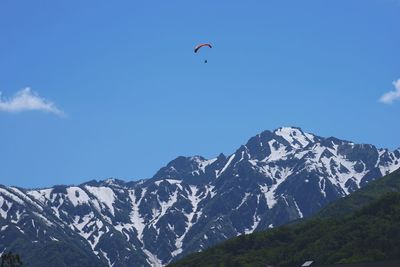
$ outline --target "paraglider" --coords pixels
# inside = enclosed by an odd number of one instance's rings
[[[204,43],[196,45],[194,49],[194,53],[196,53],[197,54],[201,48],[202,49],[203,47],[207,47],[212,48],[212,45],[208,43]],[[208,63],[207,58],[206,60],[205,58],[204,63]]]
[[[195,49],[194,50],[195,54],[196,53],[203,47],[207,47],[212,48],[212,45],[207,43],[203,43],[205,44],[200,44],[196,45]]]

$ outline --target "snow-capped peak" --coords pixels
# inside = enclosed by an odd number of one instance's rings
[[[277,129],[273,132],[277,135],[280,136],[290,143],[290,145],[295,148],[301,148],[306,147],[309,143],[314,142],[314,137],[312,134],[304,133],[300,128],[294,127],[282,127]]]

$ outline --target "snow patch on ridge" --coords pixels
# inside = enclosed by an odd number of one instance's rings
[[[143,249],[143,251],[146,255],[148,258],[147,257],[147,262],[153,267],[161,267],[163,266],[162,262],[156,255],[151,253],[151,252],[146,249]]]
[[[106,259],[108,263],[108,266],[110,267],[114,266],[113,265],[110,260],[107,254],[107,253],[100,249],[100,251],[102,254]]]
[[[293,201],[295,205],[297,211],[300,218],[303,218],[304,217],[303,214],[300,209],[296,201],[293,199]]]
[[[46,188],[48,189],[32,190],[27,192],[27,194],[28,194],[40,202],[40,203],[45,204],[46,204],[46,200],[50,200],[53,201],[55,200],[50,198],[53,188]],[[54,199],[54,194],[53,197]]]
[[[114,212],[114,208],[113,205],[115,200],[115,196],[113,190],[107,187],[102,186],[98,187],[88,186],[86,184],[85,188],[92,194],[96,197],[98,201],[106,206],[109,210],[112,215],[115,216]]]
[[[3,219],[7,219],[7,216],[8,212],[11,208],[13,204],[13,203],[8,201],[5,199],[0,195],[0,217],[5,218]],[[3,205],[6,204],[7,208],[6,210],[3,209]]]
[[[25,204],[23,200],[21,198],[14,194],[6,190],[7,189],[0,188],[0,193],[16,202],[21,205],[24,205]]]
[[[32,212],[32,213],[41,219],[45,224],[49,226],[52,226],[55,225],[44,216],[41,214],[37,212]]]
[[[235,154],[232,154],[229,159],[227,163],[225,165],[222,170],[217,173],[216,177],[218,178],[228,167],[231,163],[235,156]]]
[[[308,138],[304,135],[302,131],[296,128],[288,127],[283,127],[278,129],[275,132],[276,135],[280,136],[286,140],[290,143],[292,147],[297,148],[308,146],[309,142]]]
[[[16,195],[18,196],[26,202],[27,202],[32,205],[40,211],[43,211],[43,208],[31,199],[23,192],[17,188],[15,187],[10,187],[9,189]]]
[[[200,161],[198,162],[200,170],[204,173],[205,173],[205,168],[213,163],[217,160],[217,158],[213,158],[213,159],[202,161]]]
[[[172,252],[172,256],[176,256],[180,254],[182,250],[183,241],[186,235],[192,227],[195,222],[194,223],[193,219],[196,214],[196,222],[197,222],[202,213],[201,211],[197,211],[199,202],[203,199],[199,196],[197,196],[198,189],[197,186],[191,185],[190,186],[190,192],[186,192],[188,193],[188,200],[190,201],[192,208],[192,212],[188,214],[184,214],[187,218],[187,222],[186,224],[184,233],[179,237],[175,239],[175,245],[176,249]],[[205,198],[207,195],[209,194],[205,194]]]
[[[68,198],[73,205],[75,207],[79,205],[85,204],[89,203],[90,199],[86,192],[80,188],[78,187],[69,187],[65,190],[67,190],[67,194]]]
[[[286,154],[286,147],[283,145],[275,141],[276,140],[272,140],[268,142],[271,152],[272,153],[263,160],[261,161],[271,161],[282,160]],[[278,146],[277,150],[274,145],[275,144],[279,145]]]
[[[381,157],[386,154],[387,157],[390,158],[390,162],[388,162],[384,165],[380,165],[379,168],[380,171],[383,176],[388,174],[400,168],[400,158],[398,158],[396,157],[394,152],[390,152],[386,149],[380,149],[379,151],[379,155],[378,162],[382,161]]]
[[[254,213],[253,217],[253,221],[252,226],[248,229],[245,230],[245,234],[249,234],[254,232],[254,231],[257,227],[259,224],[261,220],[261,219],[257,214],[258,209],[256,208]],[[260,195],[257,195],[257,203],[256,207],[257,207],[258,207],[260,198]]]
[[[261,185],[259,185],[259,187],[264,196],[267,203],[268,208],[271,209],[276,205],[277,201],[275,196],[275,192],[281,183],[283,183],[287,178],[289,176],[292,174],[292,171],[288,169],[285,169],[280,172],[281,174],[281,178],[277,179],[275,178],[273,179],[274,183],[269,188],[267,184]]]
[[[241,202],[238,206],[237,209],[238,209],[246,202],[248,198],[251,194],[251,193],[246,192],[244,197],[243,198]]]
[[[168,200],[169,201],[160,201],[159,197],[157,195],[158,203],[160,203],[160,209],[157,214],[156,214],[154,219],[151,224],[155,227],[158,221],[165,215],[168,210],[169,209],[176,203],[177,199],[177,191],[175,191],[172,195]]]
[[[140,213],[140,211],[139,207],[146,193],[147,189],[148,188],[143,188],[141,194],[141,196],[136,202],[135,199],[134,191],[130,191],[129,194],[130,198],[132,202],[132,210],[130,214],[130,219],[132,223],[138,234],[138,238],[142,243],[143,245],[143,231],[146,225],[144,220]]]

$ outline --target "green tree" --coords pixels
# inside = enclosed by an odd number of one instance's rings
[[[0,267],[21,267],[23,263],[22,262],[19,255],[18,254],[14,254],[11,252],[5,252],[1,257],[1,262]]]

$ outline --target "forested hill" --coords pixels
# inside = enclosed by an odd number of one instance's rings
[[[353,195],[332,204],[314,218],[301,223],[289,226],[284,226],[267,231],[245,235],[227,241],[218,246],[208,249],[201,253],[193,254],[171,265],[171,267],[186,266],[264,266],[268,264],[281,267],[292,266],[300,266],[305,260],[313,260],[318,264],[346,263],[396,259],[400,258],[400,171],[398,170],[392,174],[372,183]],[[346,209],[343,213],[340,208]]]
[[[348,214],[372,202],[377,200],[385,194],[391,192],[400,192],[400,168],[392,173],[374,181],[369,183],[370,184],[343,198],[337,200],[329,204],[319,212],[315,215],[321,218],[325,218],[341,216]]]

